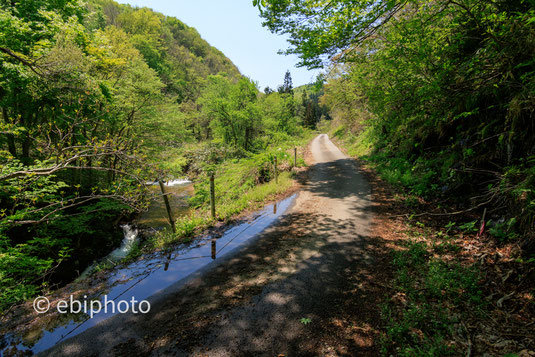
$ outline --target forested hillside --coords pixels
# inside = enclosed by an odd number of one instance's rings
[[[202,208],[208,198],[202,187],[207,172],[227,173],[228,183],[237,182],[221,199],[231,205],[219,214],[224,218],[245,208],[252,201],[240,201],[256,182],[269,182],[270,174],[265,169],[274,157],[285,153],[266,154],[266,150],[277,143],[291,144],[292,136],[302,136],[301,121],[291,91],[261,95],[252,79],[243,77],[231,61],[201,38],[197,31],[178,20],[147,9],[118,4],[110,0],[92,0],[85,3],[75,0],[49,1],[0,1],[0,162],[0,310],[75,279],[94,259],[104,256],[120,243],[122,235],[119,225],[148,206],[145,182],[187,175],[199,176],[199,187],[191,205]],[[257,199],[286,187],[282,186],[265,189]],[[197,224],[188,222],[187,231],[190,235]],[[235,166],[218,167],[231,158]]]

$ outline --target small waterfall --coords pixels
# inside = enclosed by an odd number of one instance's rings
[[[126,257],[136,242],[138,235],[138,228],[133,228],[130,224],[126,224],[121,226],[124,233],[124,237],[120,247],[111,252],[108,256],[108,259],[115,261],[120,260]]]
[[[116,263],[125,258],[132,249],[137,240],[138,236],[138,228],[133,228],[130,224],[126,224],[121,226],[124,233],[124,237],[120,247],[114,250],[102,260],[105,261]],[[95,269],[97,265],[97,262],[95,262],[86,268],[78,278],[79,279],[83,279],[89,276]]]
[[[183,178],[185,179],[176,179],[165,182],[165,185],[170,187],[174,186],[178,186],[188,184],[192,183],[191,182],[188,178]],[[145,182],[145,185],[150,186],[154,185],[158,185],[158,182],[156,181],[149,181]]]
[[[179,179],[171,180],[167,182],[166,181],[166,186],[175,186],[187,184],[188,184],[192,182],[186,178],[184,179]]]

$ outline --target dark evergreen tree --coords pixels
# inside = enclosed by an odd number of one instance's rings
[[[289,94],[293,95],[294,94],[293,89],[293,85],[290,71],[288,69],[285,74],[284,81],[283,85],[278,87],[278,92],[281,94]]]

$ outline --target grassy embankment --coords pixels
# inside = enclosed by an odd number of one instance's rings
[[[171,233],[170,228],[156,234],[130,254],[129,258],[133,258],[138,254],[156,249],[164,249],[177,243],[189,241],[197,234],[219,222],[228,223],[245,211],[258,209],[267,202],[286,192],[296,185],[296,175],[293,166],[293,150],[296,146],[298,150],[297,167],[305,167],[303,153],[308,143],[315,134],[311,131],[306,131],[299,137],[292,138],[276,145],[272,145],[261,153],[249,154],[240,158],[228,158],[216,164],[205,164],[195,181],[195,194],[190,198],[189,203],[193,208],[192,213],[184,217],[179,217],[176,221],[176,234]],[[209,177],[209,172],[214,172],[215,176],[216,206],[216,219],[212,219],[210,214]],[[274,177],[273,163],[276,156],[278,164],[278,182]]]
[[[416,193],[427,181],[400,159],[392,161],[379,153],[372,153],[372,137],[365,130],[356,136],[344,127],[330,124],[322,128],[349,155],[358,159],[362,165],[386,181],[394,199],[387,211],[400,217],[383,217],[384,225],[393,220],[401,223],[403,229],[391,232],[397,247],[390,251],[392,278],[387,284],[388,294],[381,307],[383,322],[381,347],[383,355],[413,356],[470,354],[488,352],[492,354],[515,356],[529,345],[523,341],[523,334],[527,332],[534,305],[535,290],[528,283],[529,267],[523,258],[510,247],[514,245],[506,236],[499,239],[501,232],[495,225],[484,237],[477,236],[479,225],[478,217],[467,215],[428,216],[420,214],[425,211],[436,211],[440,206],[438,201],[426,200]],[[520,309],[525,312],[522,316],[513,313]]]

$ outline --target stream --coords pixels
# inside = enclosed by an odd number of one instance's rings
[[[108,274],[105,289],[87,299],[103,301],[104,294],[110,300],[130,300],[134,298],[138,301],[144,300],[185,279],[209,264],[242,245],[272,224],[292,206],[296,196],[295,194],[276,203],[268,205],[243,222],[229,227],[222,233],[217,235],[206,235],[198,238],[191,243],[183,243],[170,252],[157,252],[124,266],[120,266]],[[8,334],[0,337],[0,351],[4,356],[16,350],[37,353],[44,351],[71,337],[75,336],[103,321],[115,315],[115,312],[97,312],[91,319],[87,314],[64,315],[56,314],[50,322],[43,318],[43,324],[34,327],[23,336]],[[107,257],[111,259],[127,253],[129,244],[137,239],[136,229],[128,225],[123,228],[125,235],[124,244]],[[176,195],[183,200],[192,189],[191,184],[183,183],[168,187],[170,191],[176,191]],[[152,216],[152,212],[146,216],[140,218],[144,225],[157,227],[161,217]]]
[[[163,227],[168,227],[169,223],[167,213],[160,189],[160,188],[157,182],[149,182],[148,185],[151,196],[149,209],[141,214],[135,221],[134,224],[136,225],[159,229]],[[193,183],[186,179],[179,179],[166,182],[165,188],[170,204],[174,218],[175,218],[187,215],[190,211],[187,201],[187,198],[192,196],[194,192]]]
[[[134,222],[121,225],[123,232],[123,239],[120,246],[114,250],[104,258],[94,262],[93,264],[86,268],[77,280],[85,279],[93,273],[98,265],[99,261],[111,263],[115,265],[127,256],[139,240],[139,231],[138,226],[158,230],[163,229],[169,226],[169,221],[158,182],[148,182],[150,198],[150,204],[148,209],[140,214]],[[175,218],[183,217],[191,211],[186,200],[193,195],[193,183],[187,179],[177,179],[166,182],[165,189]]]

